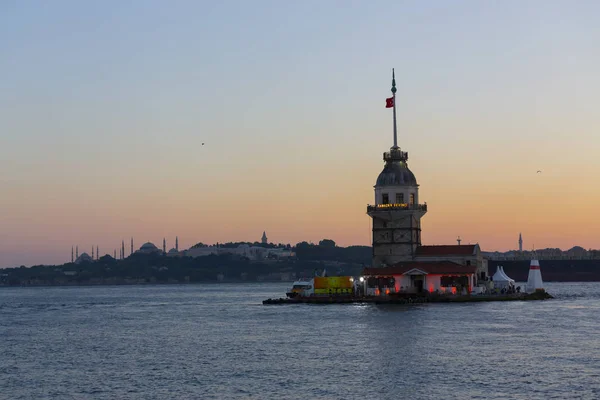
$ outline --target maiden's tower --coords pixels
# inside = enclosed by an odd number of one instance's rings
[[[372,288],[369,294],[384,293],[378,287],[384,287],[386,292],[449,290],[461,286],[470,290],[487,277],[487,260],[484,259],[478,244],[437,245],[422,245],[421,236],[421,220],[428,210],[427,204],[419,202],[419,187],[415,174],[408,168],[408,154],[398,146],[398,139],[396,117],[396,85],[394,73],[392,71],[392,97],[386,99],[386,108],[393,108],[393,146],[383,154],[384,168],[378,176],[374,187],[375,203],[367,206],[367,213],[372,219],[372,268],[365,268],[364,275],[370,277],[368,286]]]
[[[367,213],[373,219],[372,228],[373,266],[392,265],[401,261],[410,261],[414,259],[418,248],[421,244],[421,219],[427,211],[427,204],[419,204],[418,185],[415,176],[408,166],[408,153],[401,150],[397,143],[396,104],[395,97],[396,92],[395,77],[393,73],[392,86],[393,97],[386,99],[386,107],[393,108],[393,145],[388,152],[383,153],[383,159],[385,163],[383,170],[378,176],[375,186],[375,204],[367,206]]]

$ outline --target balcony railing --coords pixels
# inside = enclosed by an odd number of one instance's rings
[[[388,152],[384,152],[383,155],[383,160],[387,162],[388,161],[407,161],[408,159],[408,152],[404,152],[399,149],[395,149],[393,148]]]
[[[395,204],[389,204],[367,205],[367,212],[378,211],[387,211],[408,210],[415,210],[427,212],[427,204],[416,204],[398,203]]]

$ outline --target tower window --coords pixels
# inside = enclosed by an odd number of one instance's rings
[[[387,193],[383,193],[385,194],[382,194],[382,204],[389,204],[389,195]]]
[[[414,193],[410,193],[410,203],[412,206],[415,202]]]
[[[400,204],[404,203],[404,193],[396,193],[396,204]]]

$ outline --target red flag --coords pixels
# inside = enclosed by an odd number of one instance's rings
[[[391,98],[386,98],[386,108],[393,108],[394,106],[394,97],[389,97]]]

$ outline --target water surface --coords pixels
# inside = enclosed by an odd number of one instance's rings
[[[427,399],[431,398],[532,399],[600,399],[600,283],[554,283],[546,286],[557,298],[551,301],[407,305],[308,305],[262,306],[261,300],[283,296],[288,284],[249,284],[17,288],[0,288],[0,398],[13,399],[163,399],[167,398],[238,399]]]

